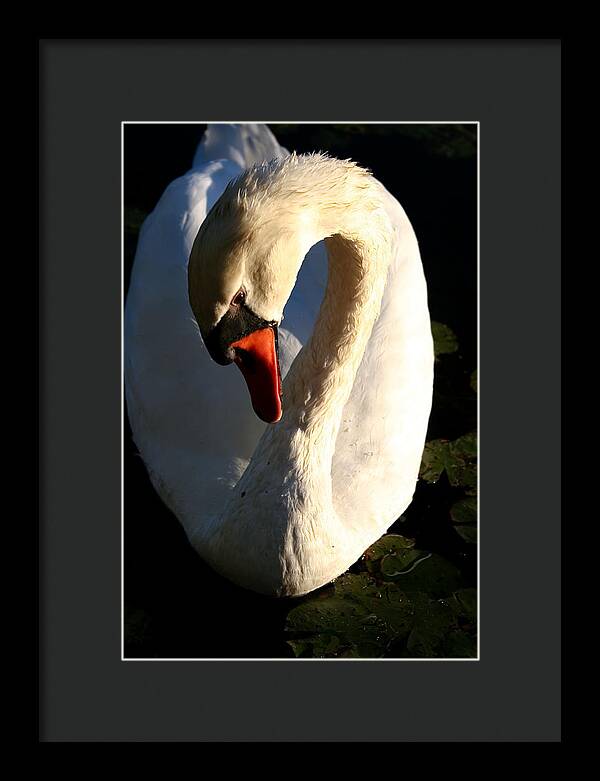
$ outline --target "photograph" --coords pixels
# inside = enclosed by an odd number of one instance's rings
[[[121,122],[122,218],[122,660],[263,660],[308,661],[431,660],[476,661],[480,660],[479,368],[479,123],[474,120],[424,122],[412,122],[128,121]]]

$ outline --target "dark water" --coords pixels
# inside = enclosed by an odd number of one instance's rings
[[[334,126],[288,125],[271,126],[282,145],[299,152],[326,151],[335,157],[350,158],[367,167],[396,196],[408,214],[418,237],[427,281],[432,319],[449,325],[458,336],[459,352],[441,357],[436,366],[436,382],[428,438],[453,439],[477,428],[476,398],[468,383],[477,364],[477,201],[476,134],[475,126]],[[286,614],[299,601],[268,598],[240,589],[212,572],[192,549],[179,522],[163,505],[150,485],[141,459],[137,456],[126,419],[124,461],[125,483],[125,655],[139,657],[259,658],[294,657],[282,634]],[[125,209],[149,213],[170,181],[188,170],[204,125],[129,125],[125,127]],[[476,586],[476,546],[464,542],[449,523],[449,506],[463,494],[443,476],[434,487],[419,480],[412,505],[390,531],[416,538],[419,547],[443,555],[461,569],[467,585]],[[125,284],[126,290],[136,242],[136,231],[125,231]]]

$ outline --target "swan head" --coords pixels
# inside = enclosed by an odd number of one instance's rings
[[[190,304],[205,345],[213,360],[222,365],[235,363],[245,376],[255,413],[265,422],[274,423],[282,417],[281,386],[277,332],[286,302],[291,294],[303,258],[314,242],[308,222],[306,209],[294,209],[273,195],[273,173],[280,161],[253,167],[229,185],[210,211],[199,229],[192,248],[188,268],[188,290]]]

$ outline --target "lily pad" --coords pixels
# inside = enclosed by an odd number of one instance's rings
[[[477,523],[477,497],[467,497],[456,502],[450,510],[451,517],[454,523],[466,524]]]
[[[442,597],[461,587],[463,583],[461,574],[457,567],[439,555],[432,553],[421,558],[416,567],[394,577],[393,581],[403,592],[423,592],[432,597],[437,598]]]
[[[382,558],[386,554],[413,548],[415,545],[415,540],[406,536],[397,534],[386,534],[369,547],[365,553],[365,557],[375,560]]]
[[[427,442],[424,449],[420,471],[420,477],[430,483],[436,483],[445,469],[449,458],[449,444],[447,440],[438,439]]]
[[[380,571],[383,576],[388,579],[394,579],[400,576],[408,574],[410,572],[423,561],[432,555],[416,549],[412,549],[386,555],[380,562]]]
[[[469,496],[460,500],[453,505],[450,511],[450,515],[454,523],[456,532],[468,543],[476,543],[478,539],[477,522],[477,498],[474,496]]]
[[[472,621],[475,621],[477,616],[477,590],[474,588],[464,588],[456,591],[453,595],[453,600],[455,604],[455,612],[459,615],[463,615]]]
[[[368,573],[377,580],[399,582],[404,591],[421,591],[434,594],[447,594],[460,585],[460,571],[440,556],[415,548],[415,540],[401,535],[385,535],[365,552],[365,561]],[[343,577],[336,582],[336,592],[345,587]],[[433,559],[433,563],[425,564],[429,559]],[[368,585],[360,582],[364,586]]]
[[[477,370],[474,370],[470,376],[470,386],[473,391],[477,393],[478,391],[478,375]]]
[[[476,492],[477,484],[477,435],[472,432],[452,441],[438,439],[427,442],[424,449],[420,471],[420,477],[430,483],[436,483],[440,476],[445,471],[451,485],[455,487],[464,487],[470,495]]]
[[[343,656],[350,652],[358,656],[368,651],[367,656],[382,656],[385,650],[388,631],[384,621],[370,611],[369,600],[354,599],[347,596],[335,594],[325,599],[312,599],[296,607],[288,614],[286,622],[286,632],[293,635],[288,641],[297,656],[307,655],[314,657],[330,657]]]
[[[453,626],[454,618],[451,608],[444,601],[431,601],[423,607],[418,621],[412,630],[407,640],[406,650],[411,656],[423,658],[435,656],[436,650],[449,630]]]
[[[458,341],[456,336],[452,330],[446,325],[432,320],[431,325],[434,344],[434,354],[437,359],[438,355],[455,353],[458,349]]]
[[[396,553],[401,554],[414,548],[415,544],[415,540],[402,535],[392,534],[388,534],[379,539],[378,541],[368,548],[364,555],[367,570],[372,573],[376,573],[380,571],[380,561],[388,555]]]
[[[477,658],[477,641],[476,636],[468,634],[467,632],[460,630],[453,630],[446,635],[443,644],[443,655],[449,658]]]
[[[451,445],[455,453],[459,456],[474,458],[477,458],[477,436],[476,432],[470,432],[455,440]]]
[[[408,554],[425,556],[415,568],[391,581],[377,580],[368,572],[344,574],[335,581],[332,590],[308,599],[290,611],[286,620],[287,641],[297,657],[343,658],[348,657],[374,658],[392,656],[428,658],[442,656],[444,639],[448,632],[461,630],[460,621],[471,623],[470,614],[457,595],[462,593],[460,573],[454,566],[437,555],[410,548],[401,548],[395,552],[387,553],[382,559]],[[380,542],[380,548],[389,550],[390,541]]]
[[[468,543],[477,543],[478,539],[478,532],[476,526],[466,525],[456,525],[454,528],[459,535]]]

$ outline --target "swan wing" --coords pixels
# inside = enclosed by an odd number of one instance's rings
[[[358,539],[365,538],[365,547],[387,530],[411,502],[417,481],[431,408],[433,381],[433,348],[425,278],[416,237],[407,215],[396,199],[381,186],[384,203],[394,229],[394,257],[389,269],[380,311],[355,379],[350,397],[344,409],[332,464],[333,499],[336,510],[351,535]]]

